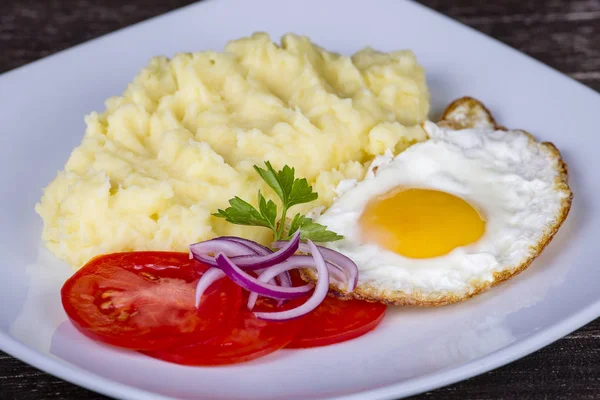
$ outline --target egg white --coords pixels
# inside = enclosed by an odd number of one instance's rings
[[[359,268],[359,284],[374,288],[387,300],[397,292],[408,294],[416,292],[423,294],[451,292],[466,296],[476,290],[476,286],[494,281],[494,274],[519,265],[539,251],[539,244],[560,213],[564,199],[570,196],[570,192],[558,189],[555,184],[559,176],[556,157],[524,132],[486,129],[467,129],[455,131],[427,122],[424,127],[431,139],[414,145],[394,158],[390,152],[375,159],[363,181],[343,180],[337,187],[338,198],[331,207],[318,217],[317,221],[345,238],[339,241],[328,243],[328,247],[347,255],[356,262]],[[361,239],[359,219],[369,201],[397,187],[435,189],[460,197],[476,207],[486,218],[485,233],[479,240],[469,245],[457,248],[445,255],[426,259],[407,258]]]

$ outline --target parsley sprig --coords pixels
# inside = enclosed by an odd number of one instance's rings
[[[312,190],[306,179],[295,178],[295,169],[285,165],[281,171],[276,171],[268,161],[265,163],[266,169],[254,166],[255,170],[277,195],[281,201],[281,217],[277,221],[278,207],[272,200],[266,200],[262,193],[258,192],[258,209],[237,196],[229,200],[230,207],[224,210],[220,209],[212,215],[226,220],[231,223],[240,225],[259,226],[271,229],[274,233],[274,240],[288,240],[298,229],[301,233],[301,239],[305,240],[309,239],[316,242],[327,242],[342,239],[343,237],[329,230],[324,226],[313,221],[309,218],[298,213],[294,215],[288,228],[287,219],[288,210],[295,205],[312,202],[318,198],[318,194]]]

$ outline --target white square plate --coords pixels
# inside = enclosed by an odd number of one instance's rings
[[[169,397],[197,399],[241,399],[392,398],[417,393],[487,371],[539,349],[600,315],[600,270],[597,266],[600,253],[600,184],[600,138],[597,115],[600,105],[600,95],[514,50],[416,4],[402,1],[307,0],[290,2],[263,0],[248,2],[221,0],[200,3],[109,35],[0,76],[0,176],[2,225],[0,229],[0,275],[0,348],[37,367],[82,386],[119,398],[142,399]],[[562,150],[571,170],[571,182],[575,197],[571,214],[551,245],[522,275],[464,303],[435,309],[398,308],[391,311],[377,330],[356,340],[322,348],[298,351],[284,350],[254,362],[229,367],[209,368],[181,367],[99,345],[73,331],[60,305],[59,288],[72,271],[43,248],[40,242],[41,222],[33,208],[43,188],[63,165],[73,147],[79,143],[84,131],[83,114],[102,109],[104,99],[122,92],[132,77],[155,55],[206,49],[222,49],[227,41],[259,30],[267,31],[275,38],[289,31],[307,35],[326,48],[348,54],[366,45],[385,51],[412,48],[427,71],[435,116],[451,99],[468,94],[484,101],[504,126],[526,129],[544,140],[552,141]]]

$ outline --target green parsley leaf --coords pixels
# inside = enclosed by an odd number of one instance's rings
[[[302,224],[304,223],[307,218],[298,213],[297,213],[292,220],[292,221],[289,228],[288,233],[287,239],[290,239],[297,230],[301,228]]]
[[[301,232],[301,239],[305,240],[309,239],[315,242],[329,242],[339,240],[343,238],[343,236],[339,235],[334,232],[330,231],[323,225],[312,221],[312,219],[296,213],[291,223],[287,239],[290,239],[299,228]]]
[[[254,165],[254,168],[261,177],[275,192],[281,200],[284,207],[286,207],[294,180],[294,169],[286,165],[280,172],[275,171],[270,162],[266,161],[265,164],[267,168],[266,170]]]
[[[315,242],[329,242],[338,240],[343,239],[343,236],[339,235],[334,232],[330,231],[323,225],[313,222],[309,219],[310,223],[304,224],[301,228],[301,239],[306,240],[311,240]]]
[[[312,191],[312,186],[309,186],[307,180],[303,178],[304,179],[295,179],[293,183],[290,195],[288,199],[287,208],[291,207],[295,205],[300,204],[311,202],[318,198],[318,194]]]
[[[224,210],[220,209],[213,216],[226,219],[230,223],[241,225],[260,226],[271,228],[273,224],[254,207],[247,202],[236,196],[233,199],[229,200],[230,207]]]
[[[318,194],[312,191],[312,187],[308,185],[307,179],[295,179],[295,169],[285,165],[281,171],[275,171],[270,162],[266,161],[265,164],[268,169],[263,169],[257,166],[253,166],[257,172],[263,179],[276,193],[281,200],[284,208],[289,208],[295,205],[313,201],[318,198]]]
[[[230,207],[224,210],[220,209],[212,215],[219,218],[225,218],[228,222],[240,225],[261,226],[273,230],[275,241],[285,237],[290,238],[299,228],[301,231],[301,238],[321,242],[338,240],[343,237],[327,230],[325,226],[315,223],[311,219],[298,214],[294,216],[287,234],[285,233],[287,221],[286,217],[288,209],[295,205],[311,202],[317,199],[318,195],[308,183],[306,179],[295,179],[295,169],[285,165],[281,171],[276,171],[269,161],[265,162],[266,169],[254,166],[256,171],[281,200],[282,210],[277,223],[278,213],[276,204],[272,200],[268,200],[258,191],[258,209],[237,196],[229,201]]]
[[[271,200],[266,201],[266,200],[259,190],[258,198],[260,214],[269,225],[270,228],[275,231],[277,229],[277,225],[276,221],[277,217],[277,207],[275,203]]]

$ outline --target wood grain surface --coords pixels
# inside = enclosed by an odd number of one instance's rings
[[[600,0],[544,1],[507,0],[488,2],[473,0],[421,0],[420,2],[518,49],[600,92]],[[14,68],[110,32],[194,2],[186,0],[0,0],[0,73]],[[430,400],[445,399],[521,399],[525,400],[560,399],[600,399],[600,318],[574,333],[535,353],[509,365],[463,382],[414,397]],[[105,399],[105,397],[75,386],[42,372],[0,352],[0,399]]]

